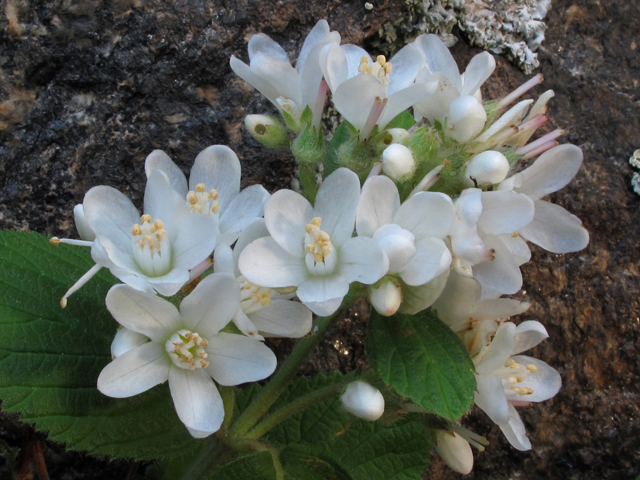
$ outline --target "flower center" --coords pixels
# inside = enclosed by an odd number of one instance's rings
[[[173,334],[165,343],[165,348],[174,364],[180,368],[185,369],[194,370],[200,368],[206,368],[209,363],[206,359],[208,355],[204,349],[208,346],[208,341],[197,334],[184,329]]]
[[[324,275],[332,273],[335,269],[337,264],[337,257],[328,234],[320,229],[321,221],[321,217],[316,217],[311,220],[311,223],[306,225],[305,229],[307,233],[305,246],[306,254],[305,262],[309,271],[316,275]]]
[[[505,393],[516,392],[514,393],[520,396],[531,395],[535,391],[530,387],[518,387],[517,384],[523,382],[529,374],[537,371],[537,367],[535,365],[531,364],[525,366],[517,363],[510,357],[505,363],[503,368],[500,368],[496,373],[503,381],[504,385],[506,380]],[[508,386],[510,386],[510,390],[506,390]]]
[[[367,55],[363,55],[360,60],[360,64],[358,68],[359,73],[364,74],[372,74],[382,85],[387,86],[389,85],[389,74],[391,73],[392,67],[391,63],[387,61],[384,55],[379,55],[376,60],[370,67],[368,64],[369,59]]]
[[[187,195],[187,202],[189,206],[189,212],[194,213],[212,214],[216,215],[219,213],[220,207],[218,200],[219,196],[218,192],[214,189],[212,189],[208,192],[205,191],[205,184],[200,183],[196,185],[195,191],[189,191]]]
[[[292,100],[285,97],[281,96],[276,98],[276,101],[280,107],[282,111],[283,111],[290,115],[294,120],[299,121],[300,119],[300,113],[299,108],[296,103]]]
[[[142,272],[149,277],[156,277],[166,274],[171,268],[171,249],[167,233],[161,220],[157,219],[152,223],[152,219],[150,215],[141,215],[141,224],[133,224],[132,229],[133,255]]]
[[[240,305],[243,312],[246,315],[253,313],[271,304],[271,297],[272,293],[270,288],[262,287],[251,282],[245,279],[243,276],[237,278],[241,288],[241,296]]]

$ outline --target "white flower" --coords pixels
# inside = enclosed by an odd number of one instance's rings
[[[549,336],[543,326],[538,321],[526,321],[517,326],[510,322],[506,322],[499,326],[490,344],[482,349],[473,359],[476,368],[477,391],[475,395],[475,403],[498,425],[509,442],[518,450],[530,450],[531,445],[525,431],[524,425],[515,407],[546,400],[556,395],[561,386],[561,378],[557,371],[542,361],[518,354],[535,346]]]
[[[350,383],[345,390],[341,398],[342,403],[346,410],[357,417],[365,420],[372,421],[378,420],[384,414],[385,405],[385,401],[380,391],[367,383],[360,381],[356,381]]]
[[[382,154],[382,172],[397,182],[413,173],[415,169],[415,162],[413,154],[409,148],[399,143],[393,143],[385,149]]]
[[[401,306],[403,298],[402,290],[401,286],[387,276],[375,285],[371,287],[369,297],[371,304],[378,313],[384,316],[390,316],[395,314]]]
[[[352,237],[360,190],[359,180],[356,173],[341,167],[326,178],[319,189],[314,207],[302,196],[290,190],[280,190],[272,196],[265,209],[265,220],[270,236],[256,239],[242,251],[238,263],[240,271],[246,279],[255,284],[270,288],[297,287],[297,297],[317,315],[329,315],[337,310],[349,289],[349,284],[356,281],[366,284],[375,283],[385,273],[384,254],[372,239],[364,237]]]
[[[502,191],[512,191],[527,196],[535,203],[535,214],[531,223],[522,228],[517,229],[518,233],[525,239],[553,253],[566,253],[578,251],[586,247],[589,241],[589,234],[578,218],[559,206],[543,200],[546,196],[561,189],[569,183],[577,173],[582,164],[583,156],[581,149],[571,144],[564,144],[551,149],[544,153],[528,168],[503,181],[497,188]]]
[[[83,204],[79,204],[75,206],[73,211],[75,224],[79,235],[82,240],[92,242],[95,238],[95,233],[88,224],[84,212]]]
[[[412,44],[406,45],[389,62],[382,54],[374,61],[365,50],[354,45],[340,45],[333,44],[324,47],[321,53],[321,66],[326,81],[333,94],[334,107],[360,132],[360,139],[366,139],[376,125],[382,129],[396,116],[422,99],[435,88],[435,85],[427,84],[414,85],[414,79],[424,63],[424,56],[418,47]]]
[[[448,269],[452,256],[443,240],[448,234],[454,220],[454,208],[451,199],[445,194],[434,192],[421,192],[408,199],[401,206],[400,197],[396,185],[390,178],[383,176],[376,176],[367,181],[363,189],[357,212],[356,225],[358,235],[373,238],[383,250],[388,261],[388,274],[397,275],[407,284],[411,286],[423,285]]]
[[[134,396],[168,380],[171,393],[179,418],[196,438],[208,436],[219,429],[224,418],[224,410],[222,400],[213,380],[221,385],[230,386],[264,379],[276,369],[276,358],[271,350],[258,341],[243,336],[219,332],[231,319],[238,308],[240,294],[236,280],[229,274],[212,274],[204,279],[182,302],[179,309],[159,297],[135,290],[125,285],[117,285],[111,288],[106,297],[107,308],[118,322],[129,330],[148,337],[150,341],[127,351],[105,367],[98,378],[98,389],[105,395],[116,398],[124,398]]]
[[[228,245],[222,244],[217,247],[214,254],[214,271],[230,273],[234,275],[241,289],[241,295],[240,306],[233,319],[234,324],[245,334],[257,339],[263,339],[262,335],[296,338],[302,337],[310,331],[312,324],[312,312],[301,303],[291,300],[295,293],[282,294],[282,290],[263,287],[252,283],[241,274],[238,268],[238,258],[245,247],[256,239],[270,236],[263,219],[259,219],[244,230],[240,236],[233,250]]]
[[[465,475],[470,473],[473,467],[474,460],[472,451],[469,443],[464,438],[453,431],[445,430],[436,430],[436,450],[445,463],[453,470],[458,473]]]
[[[174,190],[183,198],[190,212],[209,215],[216,220],[218,244],[233,244],[243,229],[263,215],[264,206],[270,195],[261,185],[253,185],[240,191],[241,167],[238,157],[228,146],[216,145],[206,148],[198,154],[191,170],[188,188],[186,177],[173,161],[161,150],[153,151],[145,160],[145,170],[148,177],[156,170],[164,172],[168,177]]]
[[[331,32],[326,20],[320,20],[307,36],[298,57],[295,68],[291,66],[288,56],[282,47],[264,34],[253,35],[249,42],[248,49],[250,64],[249,66],[232,55],[230,64],[235,73],[263,94],[281,111],[292,117],[297,124],[305,108],[309,107],[313,113],[312,125],[317,127],[319,125],[326,97],[326,85],[322,85],[322,72],[320,68],[319,57],[322,47],[328,44],[340,44],[340,35],[336,32]]]
[[[115,359],[132,349],[148,342],[149,338],[144,335],[135,332],[124,327],[120,327],[117,332],[111,345],[111,351],[112,359]]]
[[[457,64],[446,45],[435,35],[419,35],[414,44],[419,47],[425,56],[425,67],[417,74],[416,83],[421,84],[435,84],[433,91],[428,97],[414,106],[414,115],[417,121],[425,117],[432,123],[436,121],[447,127],[446,133],[454,139],[461,142],[467,141],[476,136],[482,129],[486,121],[486,113],[481,103],[480,88],[495,68],[495,60],[487,51],[475,56],[468,65],[464,74],[460,75]]]

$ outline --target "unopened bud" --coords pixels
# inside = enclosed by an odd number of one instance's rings
[[[466,168],[465,175],[469,182],[477,186],[486,186],[500,183],[505,179],[510,169],[510,165],[506,157],[501,153],[497,151],[493,151],[489,150],[474,156],[468,164]]]
[[[383,173],[395,181],[398,181],[412,174],[415,169],[415,163],[413,154],[409,148],[401,144],[393,143],[382,152]]]
[[[372,305],[379,314],[385,316],[390,316],[396,313],[398,309],[399,309],[403,299],[401,287],[392,281],[384,279],[378,286],[371,286],[370,299]]]
[[[406,138],[410,137],[408,131],[402,128],[391,128],[386,131],[383,137],[383,142],[385,145],[389,145],[397,143],[403,143]]]
[[[95,240],[96,235],[88,223],[85,216],[82,203],[75,206],[73,211],[76,228],[81,239],[87,241],[91,241]]]
[[[245,118],[245,125],[250,134],[257,140],[264,145],[272,148],[289,147],[289,139],[287,135],[285,127],[278,120],[273,117],[265,115],[247,115]]]
[[[466,440],[456,433],[451,431],[438,430],[436,434],[436,450],[445,463],[453,470],[464,475],[469,474],[473,467],[473,456],[470,445]]]
[[[326,149],[325,143],[321,131],[315,128],[311,125],[307,125],[300,133],[291,145],[291,149],[297,161],[301,164],[306,164],[313,165],[321,161],[324,157]]]
[[[487,117],[486,112],[482,104],[476,97],[469,95],[465,95],[459,97],[451,103],[449,111],[450,128],[449,133],[450,137],[459,142],[465,142],[477,136],[483,130]]]
[[[118,330],[118,331],[111,345],[111,350],[112,360],[135,348],[148,342],[149,342],[149,338],[144,335],[138,333],[123,327]]]
[[[356,381],[349,384],[341,397],[341,400],[346,410],[357,417],[369,421],[374,421],[380,418],[384,412],[385,404],[384,398],[379,390],[364,382],[360,381]]]

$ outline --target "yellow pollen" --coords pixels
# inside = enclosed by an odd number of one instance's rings
[[[516,363],[513,359],[510,358],[505,362],[504,366],[506,367],[510,367],[510,366],[515,364]]]
[[[220,208],[220,206],[218,202],[214,201],[212,204],[211,209],[212,213],[216,214],[219,212]]]
[[[151,223],[151,216],[147,214],[145,214],[141,216],[141,221],[143,224],[146,223]]]
[[[52,245],[56,245],[60,244],[60,239],[57,237],[52,237],[49,241]]]
[[[197,196],[194,191],[189,191],[187,195],[187,202],[192,205],[193,205],[197,204],[198,200]]]
[[[534,392],[533,388],[527,387],[511,387],[511,390],[515,391],[517,394],[522,395],[526,395],[533,394]]]
[[[209,198],[213,200],[217,200],[219,199],[219,195],[216,189],[211,189],[209,193]]]
[[[135,224],[132,227],[132,235],[137,236],[137,235],[141,235],[142,233],[140,226],[141,225]]]
[[[305,249],[307,253],[313,255],[315,263],[320,263],[324,262],[324,258],[332,253],[332,247],[330,241],[330,236],[325,232],[320,230],[321,222],[321,217],[316,217],[311,220],[311,222],[305,226],[305,230],[309,236],[312,243],[305,244]]]
[[[371,74],[381,83],[387,87],[389,84],[389,75],[392,71],[392,67],[391,63],[387,61],[384,55],[377,56],[376,61],[370,66],[368,65],[369,59],[367,55],[362,55],[358,69],[358,72],[362,74]]]
[[[201,193],[203,193],[205,190],[205,185],[204,183],[200,183],[196,185],[196,192]]]
[[[219,193],[214,188],[206,192],[206,187],[204,183],[200,183],[196,185],[195,189],[188,192],[186,198],[190,213],[197,213],[210,214],[208,213],[218,214],[220,210],[220,205],[217,201],[219,198]]]
[[[538,368],[535,365],[531,364],[526,366],[527,370],[528,370],[533,373],[537,372]]]
[[[156,219],[154,223],[154,226],[156,230],[162,230],[164,227],[162,220]]]
[[[307,244],[306,247],[306,252],[310,254],[314,254],[315,250],[315,245],[311,244]]]
[[[201,346],[205,348],[208,346],[208,341],[206,339],[202,339],[200,345]]]
[[[524,378],[522,377],[517,377],[517,382],[519,383],[524,381]]]
[[[519,233],[517,232],[513,232],[511,236],[514,238],[515,238],[519,237]]]
[[[514,369],[518,369],[521,367],[516,363],[513,364],[509,366],[511,367],[509,368]]]

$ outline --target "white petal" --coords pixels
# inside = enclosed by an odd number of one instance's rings
[[[284,49],[276,42],[266,35],[261,33],[259,33],[252,36],[248,45],[248,52],[250,60],[252,60],[258,55],[267,55],[284,61],[289,62],[288,56]]]
[[[437,238],[432,237],[428,237],[416,243],[416,254],[408,266],[400,272],[400,276],[408,285],[415,286],[422,285],[426,283],[442,273],[448,268],[451,262],[451,254],[443,241]]]
[[[574,252],[584,249],[589,244],[589,233],[583,226],[579,218],[571,214],[561,207],[542,200],[536,200],[535,205],[536,209],[533,221],[519,232],[525,239],[551,252],[560,254]]]
[[[450,273],[446,286],[440,296],[433,305],[433,309],[437,311],[439,319],[451,326],[469,319],[469,313],[480,298],[481,292],[480,284],[473,278],[460,275],[454,271]]]
[[[191,436],[197,439],[200,439],[205,438],[211,435],[216,432],[209,432],[192,429],[188,427],[186,427]]]
[[[230,65],[234,73],[258,90],[260,93],[266,97],[278,108],[278,105],[275,100],[280,96],[279,92],[267,79],[263,78],[246,64],[234,56],[230,57]]]
[[[120,250],[127,253],[132,252],[132,238],[131,229],[133,225],[140,222],[140,215],[129,198],[114,188],[105,186],[98,186],[90,189],[86,194],[83,201],[83,209],[88,224],[98,237],[106,237]]]
[[[490,375],[476,375],[477,385],[477,391],[475,394],[475,404],[487,414],[493,422],[499,425],[508,422],[509,416],[509,405],[505,396],[504,389],[500,378]]]
[[[178,227],[179,229],[178,235],[173,242],[171,246],[173,256],[172,261],[173,268],[190,270],[211,255],[216,245],[216,229],[215,220],[209,215],[187,213],[181,220]]]
[[[162,170],[153,170],[148,177],[144,197],[144,213],[152,216],[152,222],[158,219],[162,221],[165,229],[172,243],[179,234],[180,224],[183,218],[189,214],[187,205],[184,197],[183,197],[171,187],[168,176]],[[131,231],[131,225],[128,230]]]
[[[446,76],[453,84],[459,92],[462,87],[459,70],[455,60],[447,47],[437,35],[430,34],[428,35],[420,35],[415,42],[422,50],[425,56],[426,67],[433,73],[439,72]]]
[[[331,91],[334,92],[337,87],[348,78],[348,66],[345,54],[342,48],[336,44],[331,44],[323,47],[320,54],[320,63],[324,77]]]
[[[180,306],[180,312],[185,325],[193,332],[198,333],[204,338],[214,335],[227,325],[232,319],[240,304],[240,289],[234,276],[230,274],[218,273],[206,276],[182,302]]]
[[[96,235],[87,222],[86,217],[84,212],[84,208],[82,204],[78,204],[74,207],[73,211],[76,228],[81,239],[87,241],[92,241],[95,239]]]
[[[189,279],[189,271],[186,269],[175,269],[175,268],[165,275],[158,277],[146,277],[145,279],[152,287],[156,291],[161,295],[169,297],[177,293],[180,289]]]
[[[342,303],[343,297],[339,297],[337,298],[328,300],[321,302],[305,302],[305,306],[306,306],[315,314],[319,316],[328,316],[336,312]]]
[[[399,312],[413,315],[433,305],[441,295],[446,284],[451,270],[447,270],[437,277],[423,285],[413,286],[402,284],[402,291],[403,299]],[[440,317],[440,310],[437,315]]]
[[[290,255],[279,246],[272,237],[265,237],[254,241],[244,249],[239,258],[238,265],[240,272],[250,281],[255,284],[271,288],[298,286],[309,276],[304,257],[294,257]]]
[[[350,123],[359,131],[364,127],[374,102],[378,98],[382,99],[386,98],[386,88],[375,78],[371,75],[358,75],[345,81],[338,86],[333,95],[333,102],[335,107],[345,118]]]
[[[322,220],[320,229],[328,234],[334,246],[340,246],[354,234],[356,212],[360,195],[360,182],[356,173],[346,168],[338,168],[323,181],[316,197],[313,213],[314,217],[320,217]]]
[[[503,294],[515,294],[522,286],[522,277],[518,263],[514,257],[502,242],[497,236],[488,235],[481,237],[486,249],[494,251],[493,255],[494,259],[483,262],[473,267],[473,275],[484,287],[486,286]]]
[[[530,304],[526,302],[520,302],[512,299],[502,298],[497,299],[488,299],[478,302],[469,313],[469,316],[475,320],[498,320],[521,314],[530,308]]]
[[[334,274],[325,276],[312,276],[305,280],[299,287],[297,291],[298,298],[306,305],[309,302],[322,302],[339,298],[342,299],[348,293],[349,283],[342,276]]]
[[[424,117],[431,122],[438,121],[443,124],[448,116],[451,103],[459,96],[459,92],[448,78],[441,73],[431,73],[425,67],[418,75],[416,79],[416,83],[427,84],[430,93],[427,98],[419,102],[414,105],[414,116],[418,122]]]
[[[250,338],[262,341],[265,340],[263,336],[259,334],[258,329],[242,310],[242,308],[238,308],[233,318],[233,322],[238,329],[245,335]]]
[[[456,256],[472,265],[475,265],[481,262],[484,258],[486,250],[484,244],[478,234],[477,228],[473,227],[472,229],[462,234],[451,237],[451,247]]]
[[[133,349],[150,341],[148,337],[144,335],[125,328],[120,328],[112,342],[110,350],[111,351],[112,359],[114,359]]]
[[[171,362],[163,345],[155,342],[149,342],[125,353],[106,366],[101,372],[97,381],[97,389],[105,395],[115,398],[127,398],[143,392],[167,380],[169,376],[169,371]]]
[[[362,56],[366,56],[369,64],[373,61],[372,60],[371,56],[362,48],[356,45],[350,44],[346,44],[341,46],[345,56],[348,66],[348,79],[359,75],[359,70],[358,70]]]
[[[217,190],[219,197],[218,201],[223,212],[234,197],[239,194],[240,188],[241,167],[238,157],[229,147],[221,145],[215,145],[206,148],[197,155],[192,168],[189,180],[189,190],[195,190],[197,184],[204,183],[207,191],[211,189]]]
[[[300,83],[302,102],[304,106],[308,105],[314,110],[317,99],[323,74],[321,63],[325,45],[338,45],[340,40],[340,35],[336,32],[332,32],[311,49],[302,69],[298,66],[296,68],[300,75]]]
[[[278,91],[280,96],[290,99],[301,109],[303,108],[302,102],[300,78],[297,71],[289,62],[260,54],[251,60],[251,69],[274,86]]]
[[[517,191],[525,194],[536,200],[561,189],[569,183],[577,173],[582,164],[583,156],[581,149],[572,144],[563,144],[555,147],[542,154],[530,167],[521,172],[522,182]]]
[[[526,451],[531,449],[531,444],[526,434],[526,430],[524,424],[521,419],[514,406],[510,404],[508,405],[510,416],[508,422],[500,424],[499,425],[503,433],[511,445],[515,448],[521,451]]]
[[[235,272],[237,276],[239,275],[238,264],[238,258],[245,247],[255,240],[259,238],[270,236],[263,218],[254,221],[253,223],[246,227],[240,235],[233,249],[233,264],[235,267]]]
[[[531,258],[531,252],[527,243],[523,238],[518,235],[514,236],[512,234],[504,234],[499,236],[500,239],[511,253],[518,264],[521,265],[528,262]]]
[[[377,123],[380,129],[384,129],[395,117],[417,103],[422,101],[435,91],[435,83],[430,83],[426,84],[422,83],[420,84],[414,84],[410,86],[391,94],[389,94],[387,104],[380,117]]]
[[[392,66],[392,70],[389,75],[389,86],[387,94],[390,95],[411,85],[414,81],[418,73],[423,66],[425,60],[424,55],[419,47],[414,44],[407,44],[393,56],[390,62]]]
[[[464,74],[464,81],[461,93],[463,95],[474,95],[493,72],[495,68],[496,64],[494,57],[488,52],[482,52],[481,54],[475,55],[469,63]]]
[[[232,251],[230,246],[226,244],[220,244],[216,246],[214,253],[214,269],[215,273],[227,273],[235,275],[235,264]]]
[[[239,335],[220,333],[209,340],[209,345],[206,349],[210,363],[206,370],[220,385],[231,386],[261,380],[272,374],[275,370],[277,361],[273,352],[261,342]]]
[[[136,290],[126,285],[115,285],[108,291],[105,302],[108,310],[119,323],[128,329],[146,336],[155,341],[163,342],[181,325],[181,319],[177,308],[167,301],[156,296]]]
[[[497,120],[483,133],[475,139],[476,142],[483,143],[489,140],[493,136],[505,128],[518,123],[523,113],[533,101],[530,99],[521,101],[505,113]]]
[[[547,400],[554,397],[559,391],[562,384],[562,380],[560,374],[553,368],[541,360],[526,356],[514,356],[512,360],[521,365],[534,365],[537,370],[528,374],[524,381],[517,383],[518,387],[533,389],[533,393],[528,395],[518,396],[517,400],[532,402],[539,402]]]
[[[545,328],[540,322],[531,320],[520,323],[517,327],[516,331],[514,347],[511,355],[515,355],[534,347],[544,340],[549,337],[549,336]]]
[[[400,206],[400,199],[397,187],[391,179],[385,176],[380,175],[369,180],[363,187],[358,206],[356,220],[356,228],[358,235],[372,237],[377,229],[386,224],[392,223],[393,217]]]
[[[470,188],[464,190],[455,202],[455,219],[449,235],[460,235],[466,233],[476,225],[481,215],[483,207],[482,198],[482,191],[477,188]]]
[[[482,231],[496,235],[515,232],[523,228],[533,220],[534,214],[534,203],[527,195],[519,194],[515,192],[503,191],[490,191],[482,193],[482,213],[478,221],[478,226]]]
[[[387,273],[392,274],[398,273],[404,269],[413,258],[416,252],[415,242],[415,238],[413,234],[396,224],[387,224],[378,229],[374,235],[374,240],[383,250],[389,260],[389,264]]]
[[[387,265],[385,261],[384,254],[374,240],[367,237],[356,237],[348,239],[340,250],[339,270],[341,274],[349,284],[356,281],[366,284],[372,284],[379,280],[386,272]]]
[[[254,185],[245,189],[232,199],[230,203],[222,213],[220,220],[220,226],[221,236],[225,237],[225,243],[232,244],[237,238],[242,230],[252,223],[264,214],[264,206],[270,196],[268,192],[260,185]]]
[[[95,262],[112,270],[116,268],[123,270],[130,273],[140,274],[139,268],[132,255],[131,247],[132,241],[130,240],[129,244],[130,248],[124,251],[120,250],[112,240],[104,236],[96,238],[93,242],[91,249],[91,253],[92,257]]]
[[[186,427],[197,432],[216,432],[221,426],[224,419],[224,408],[222,399],[213,381],[207,372],[202,369],[190,370],[172,366],[169,376],[169,384],[172,397],[178,416]]]
[[[441,239],[447,236],[452,227],[455,215],[455,209],[450,197],[442,193],[434,192],[422,192],[415,195],[403,203],[400,208],[394,216],[394,222],[413,233],[418,241],[428,237],[434,237]]]
[[[295,333],[299,336],[303,336],[310,330],[312,323],[312,314],[310,310],[300,303],[288,300],[273,300],[270,305],[248,315],[249,318],[259,331],[275,335],[288,337]],[[307,331],[303,333],[300,332],[305,330]]]
[[[306,233],[305,228],[313,217],[313,208],[305,198],[298,194],[290,190],[280,190],[271,196],[265,209],[265,220],[267,228],[273,239],[278,245],[292,256],[303,257],[305,253],[303,244]]]
[[[302,72],[308,55],[315,46],[330,32],[330,28],[326,20],[323,19],[318,21],[307,35],[296,61],[296,69],[298,72]]]
[[[505,363],[509,358],[513,349],[516,326],[510,322],[504,322],[498,329],[491,343],[487,348],[481,358],[480,363],[476,365],[477,374],[484,375],[490,374],[497,369],[504,366]]]
[[[145,170],[147,178],[148,178],[154,170],[161,170],[168,176],[171,186],[185,199],[188,191],[186,176],[163,150],[155,150],[150,154],[148,155],[145,161]]]

